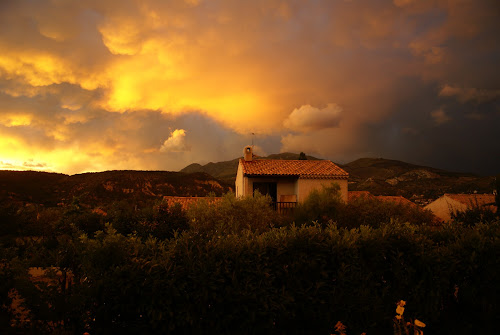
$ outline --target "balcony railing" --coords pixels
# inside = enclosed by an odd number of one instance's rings
[[[277,211],[281,214],[289,214],[293,212],[297,205],[297,202],[272,202],[272,205],[273,209]]]

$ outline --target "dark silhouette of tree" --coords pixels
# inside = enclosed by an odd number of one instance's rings
[[[300,152],[299,157],[298,159],[301,160],[307,160],[306,154],[304,152]]]

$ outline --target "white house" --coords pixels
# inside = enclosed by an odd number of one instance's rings
[[[492,194],[444,194],[444,195],[425,206],[425,209],[431,210],[434,214],[445,222],[451,221],[451,213],[463,211],[477,207],[490,209],[491,210],[496,211],[495,200],[495,196]]]
[[[326,160],[286,160],[258,159],[253,154],[253,150],[251,146],[247,146],[244,150],[244,156],[239,162],[235,184],[236,190],[236,196],[240,197],[253,194],[257,190],[262,194],[268,194],[274,202],[299,202],[304,201],[311,191],[315,189],[320,189],[324,186],[329,186],[333,183],[337,183],[340,187],[341,199],[347,203],[348,173],[330,161]]]

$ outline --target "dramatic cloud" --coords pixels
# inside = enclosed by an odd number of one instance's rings
[[[329,103],[325,108],[321,109],[308,105],[304,105],[297,109],[294,109],[292,112],[284,122],[284,126],[289,129],[294,131],[301,132],[313,131],[322,129],[335,127],[339,125],[342,110],[339,106],[333,103]]]
[[[164,142],[160,149],[161,152],[178,152],[189,151],[189,147],[186,144],[185,139],[186,133],[184,129],[176,129],[171,133],[169,138],[166,140]]]
[[[500,74],[499,7],[495,1],[415,0],[374,1],[192,0],[119,0],[101,1],[5,0],[0,2],[0,152],[1,168],[33,163],[32,168],[72,173],[113,169],[178,169],[190,163],[234,159],[252,139],[265,152],[302,151],[338,161],[372,154],[459,169],[494,172],[500,169],[500,162],[487,160],[497,140],[490,127],[499,122]],[[458,133],[447,133],[454,141],[439,141],[447,124],[478,135],[478,150],[469,147],[471,142]],[[462,148],[447,162],[441,161],[449,143]],[[431,147],[427,142],[431,138],[442,147]]]

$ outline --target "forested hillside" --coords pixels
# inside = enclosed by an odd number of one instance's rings
[[[106,205],[115,201],[126,200],[134,203],[138,203],[161,199],[164,196],[205,196],[211,193],[221,195],[231,190],[230,185],[220,181],[205,173],[187,173],[163,171],[108,171],[96,173],[86,173],[74,175],[29,171],[0,171],[0,199],[4,202],[15,202],[39,204],[50,206],[62,205],[71,203],[74,197],[78,198],[80,202],[92,206]]]

